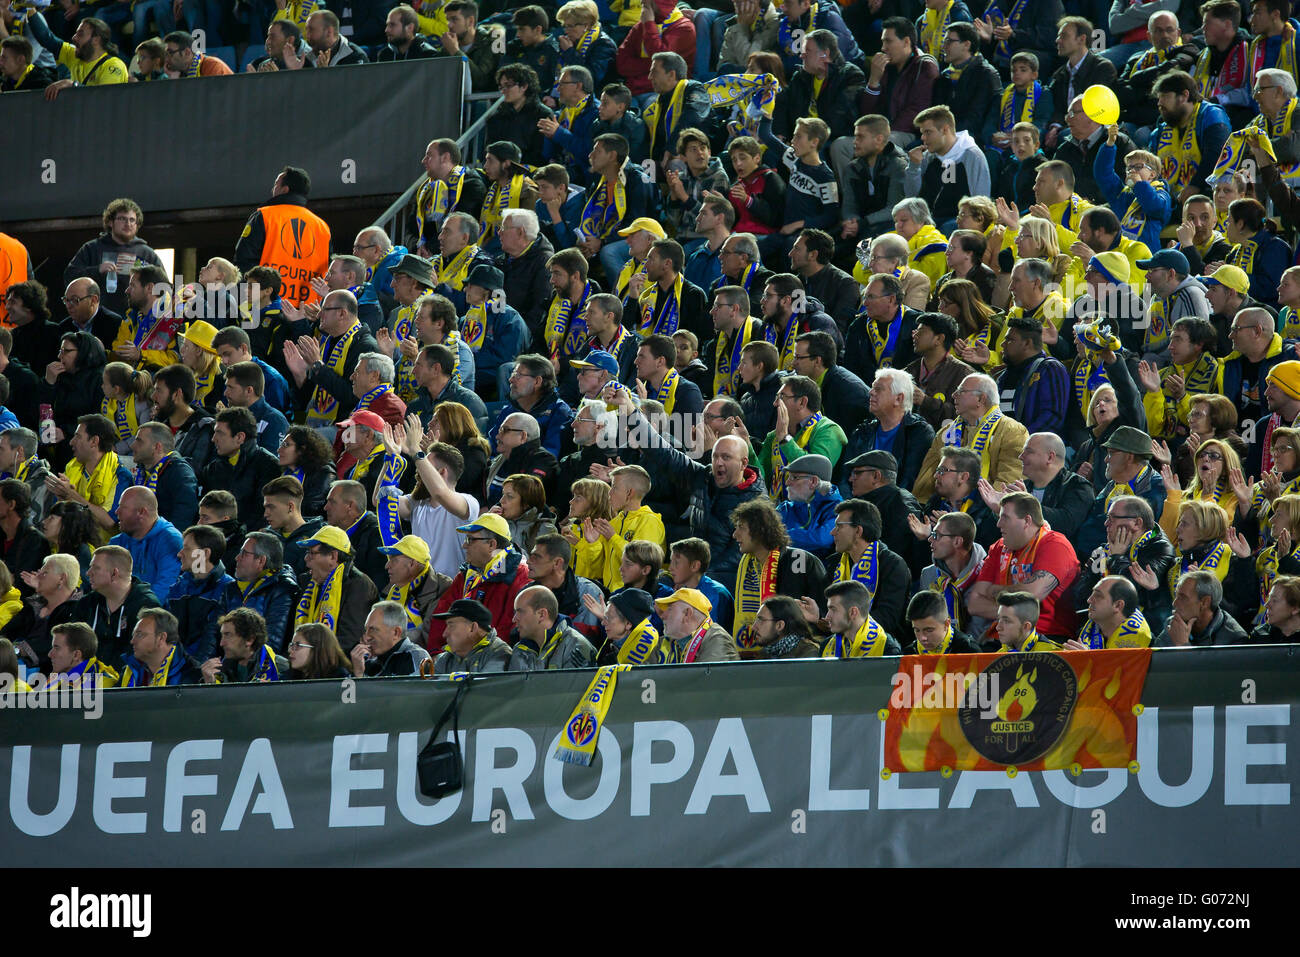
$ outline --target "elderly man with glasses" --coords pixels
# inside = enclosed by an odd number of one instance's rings
[[[1140,609],[1150,622],[1163,622],[1172,613],[1171,594],[1167,582],[1168,573],[1175,560],[1174,547],[1159,525],[1149,502],[1140,496],[1123,495],[1111,499],[1105,518],[1105,541],[1089,554],[1080,553],[1081,569],[1077,595],[1088,595],[1100,580],[1108,576],[1120,576],[1133,583],[1138,591]],[[1157,588],[1146,589],[1134,579],[1131,572],[1135,565],[1157,576]]]

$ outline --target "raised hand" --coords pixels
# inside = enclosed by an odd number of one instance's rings
[[[1172,462],[1172,454],[1166,442],[1162,440],[1155,440],[1152,444],[1152,458],[1159,463],[1166,464]]]
[[[1250,545],[1242,534],[1229,524],[1226,532],[1225,539],[1235,556],[1245,559],[1250,557],[1252,553]],[[1280,547],[1280,535],[1279,537],[1279,549]]]
[[[916,538],[923,541],[928,539],[931,529],[931,524],[928,517],[909,514],[907,519],[909,527]]]
[[[1158,369],[1154,362],[1143,360],[1138,363],[1138,382],[1144,392],[1157,392],[1162,388]]]
[[[1229,469],[1229,485],[1239,503],[1247,507],[1251,499],[1254,482],[1253,478],[1248,481],[1243,477],[1242,470],[1238,467]]]
[[[1144,566],[1135,562],[1130,567],[1130,576],[1136,585],[1145,590],[1152,590],[1158,587],[1159,582],[1155,572]]]
[[[1161,466],[1161,475],[1168,491],[1181,491],[1181,486],[1177,477],[1172,470],[1169,464],[1166,463]]]

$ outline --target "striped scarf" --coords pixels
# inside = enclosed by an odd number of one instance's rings
[[[316,386],[313,391],[312,400],[308,408],[306,424],[312,427],[334,425],[339,408],[338,400],[321,386]],[[324,351],[322,362],[337,375],[344,376],[344,368],[348,351],[353,339],[361,329],[360,322],[354,322],[352,326],[331,345],[325,347],[326,337],[322,337],[321,341]]]
[[[347,567],[343,560],[323,583],[318,583],[313,577],[308,583],[298,603],[295,613],[295,628],[307,623],[319,623],[324,624],[337,632],[343,589],[343,583]]]
[[[136,399],[135,394],[130,394],[124,399],[111,399],[106,396],[101,403],[101,413],[114,422],[120,441],[128,441],[133,438],[138,428],[138,417]]]
[[[406,610],[409,628],[419,630],[423,625],[423,616],[418,604],[418,597],[428,577],[430,570],[429,564],[425,563],[421,570],[412,581],[404,585],[396,585],[390,584],[384,594],[383,600],[397,602]]]
[[[773,549],[761,564],[752,554],[742,554],[737,574],[737,597],[734,616],[734,633],[737,646],[744,648],[754,647],[756,643],[753,624],[762,603],[777,592],[777,574],[781,550]]]

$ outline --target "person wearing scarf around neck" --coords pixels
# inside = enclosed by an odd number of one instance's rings
[[[551,589],[543,585],[532,585],[519,593],[515,600],[513,621],[518,635],[508,669],[512,671],[526,671],[592,667],[596,660],[596,650],[589,640],[574,628],[568,619],[561,617],[557,598]]]
[[[432,250],[439,246],[438,236],[444,222],[451,213],[464,212],[475,220],[475,235],[477,235],[477,218],[481,212],[488,187],[478,170],[462,165],[462,154],[454,139],[442,138],[431,141],[427,146],[422,164],[429,179],[419,190],[416,197],[416,215],[417,255],[426,260],[433,257]]]
[[[699,662],[728,661],[740,660],[739,651],[733,638],[723,627],[711,620],[712,604],[704,594],[696,589],[681,588],[664,598],[657,599],[654,604],[663,621],[664,642],[662,648],[669,664],[687,664]]]
[[[881,539],[881,517],[876,505],[853,498],[834,507],[835,518],[832,533],[834,552],[828,563],[831,581],[858,581],[867,587],[871,602],[871,616],[891,635],[905,635],[903,627],[905,598],[911,590],[912,576],[903,557],[892,551]]]
[[[206,490],[227,490],[236,497],[238,520],[250,531],[265,528],[261,491],[264,485],[282,473],[277,456],[262,448],[256,441],[257,427],[256,419],[248,409],[235,407],[220,412],[212,433],[212,443],[215,454],[199,477],[200,486]]]
[[[320,338],[304,336],[283,346],[286,365],[299,391],[299,402],[307,407],[307,425],[324,429],[347,417],[355,406],[356,398],[349,377],[356,367],[362,354],[376,352],[377,344],[373,335],[358,319],[358,306],[355,296],[346,289],[330,292],[322,303],[319,324]]]
[[[446,217],[438,234],[439,253],[431,258],[434,291],[450,300],[456,308],[458,315],[464,313],[466,305],[463,289],[468,272],[479,263],[491,265],[492,258],[478,246],[478,240],[481,228],[478,220],[467,213],[453,212]]]
[[[1151,90],[1157,100],[1161,121],[1153,130],[1148,143],[1150,150],[1162,159],[1163,167],[1160,175],[1168,184],[1177,201],[1182,202],[1195,194],[1208,192],[1207,180],[1231,131],[1227,114],[1221,107],[1202,98],[1197,81],[1188,74],[1180,71],[1173,71],[1159,78]]]
[[[193,35],[189,31],[176,30],[166,34],[164,38],[165,47],[164,62],[166,70],[178,74],[182,78],[221,76],[227,76],[233,73],[232,69],[218,57],[205,55],[194,48],[195,42]],[[316,0],[303,0],[309,4],[314,4]],[[138,15],[136,19],[137,24],[141,24],[141,19]],[[147,4],[141,3],[141,8]]]
[[[822,412],[820,388],[807,376],[787,376],[777,394],[775,427],[765,438],[759,451],[759,459],[765,480],[771,490],[774,502],[783,499],[784,467],[796,458],[807,453],[823,455],[835,467],[847,442],[843,430]]]
[[[870,615],[871,595],[867,586],[857,581],[839,581],[826,588],[826,616],[820,624],[832,633],[822,648],[821,658],[851,658],[893,656],[901,654],[901,645]],[[801,601],[807,618],[813,622],[815,611],[807,598]]]
[[[981,650],[968,636],[957,629],[956,624],[951,618],[943,596],[936,591],[919,591],[908,603],[906,615],[915,639],[902,648],[902,655],[933,655],[977,653]]]
[[[1140,607],[1137,589],[1131,581],[1124,577],[1109,576],[1100,580],[1091,591],[1087,601],[1088,617],[1077,637],[1064,642],[1065,650],[1091,650],[1150,647],[1153,638],[1151,628]]]
[[[161,608],[150,608],[141,611],[130,641],[131,650],[123,659],[119,688],[153,687],[198,684],[202,679],[201,663],[187,655],[178,642],[177,621],[171,613]]]
[[[682,13],[675,0],[649,0],[641,4],[639,19],[630,29],[618,48],[615,60],[615,72],[627,85],[635,97],[644,98],[653,91],[650,69],[653,56],[661,52],[675,52],[687,63],[694,61],[696,40],[694,23]],[[684,79],[688,73],[684,68],[680,74]]]
[[[963,379],[954,396],[957,417],[947,430],[936,434],[921,466],[913,491],[918,501],[927,501],[935,491],[935,470],[939,465],[945,445],[972,449],[981,455],[981,476],[995,486],[1021,480],[1024,468],[1019,458],[1029,434],[1023,425],[1003,413],[999,407],[1000,393],[996,382],[985,374],[972,374]]]
[[[468,599],[485,606],[491,616],[485,628],[491,628],[498,634],[509,634],[515,599],[520,591],[531,583],[523,556],[513,547],[508,524],[501,515],[489,512],[480,514],[475,520],[456,529],[465,539],[465,561],[451,585],[441,596],[431,618],[427,647],[436,652],[443,647],[446,612],[459,600]]]
[[[67,622],[52,628],[52,641],[49,655],[51,672],[50,679],[54,686],[66,684],[69,688],[110,688],[116,686],[121,678],[116,670],[103,664],[96,656],[98,642],[92,629],[83,622]]]
[[[505,300],[504,275],[498,267],[476,263],[465,280],[467,311],[460,321],[460,335],[475,354],[476,381],[483,384],[485,392],[492,395],[491,385],[500,382],[502,367],[513,363],[514,358],[531,347],[531,335],[520,313]]]
[[[774,595],[763,603],[753,621],[752,632],[756,649],[754,660],[817,658],[821,656],[820,642],[814,638],[798,600],[786,595]]]
[[[1163,515],[1168,492],[1163,478],[1158,470],[1152,466],[1152,440],[1148,434],[1131,426],[1119,426],[1102,444],[1105,450],[1105,483],[1095,497],[1089,514],[1075,538],[1076,548],[1080,556],[1090,555],[1094,549],[1107,540],[1106,517],[1113,501],[1122,496],[1137,495],[1147,502],[1158,522]]]
[[[201,668],[203,683],[213,684],[279,681],[289,670],[288,660],[277,653],[268,645],[266,623],[257,613],[240,607],[222,616],[219,620],[222,657],[213,657],[204,662]]]
[[[1228,533],[1230,526],[1228,515],[1220,506],[1211,501],[1193,500],[1183,502],[1178,513],[1178,523],[1172,538],[1178,549],[1176,560],[1171,567],[1163,584],[1172,598],[1182,574],[1197,570],[1213,572],[1222,583],[1229,573],[1233,553]],[[1142,588],[1156,587],[1157,579],[1151,570],[1135,566],[1132,571],[1133,580]]]
[[[103,415],[93,414],[80,417],[76,431],[69,442],[73,455],[63,474],[46,476],[46,485],[48,492],[61,501],[69,501],[88,506],[97,526],[99,544],[107,543],[111,531],[117,527],[116,514],[121,495],[131,484],[131,475],[111,449],[116,442],[117,428]]]
[[[312,622],[325,624],[333,629],[343,650],[348,653],[363,638],[368,612],[378,600],[378,592],[372,580],[354,566],[355,551],[346,532],[337,526],[324,525],[310,538],[303,542],[309,574],[300,592],[293,618],[293,628]]]
[[[494,625],[494,614],[479,601],[468,599],[457,599],[448,604],[447,608],[433,615],[434,625],[441,626],[446,636],[445,650],[438,654],[433,664],[433,676],[442,676],[460,672],[477,673],[503,672],[510,669],[514,651],[500,636]]]
[[[580,186],[586,186],[590,174],[589,161],[594,126],[599,117],[599,105],[594,93],[594,82],[590,71],[585,66],[573,65],[562,69],[557,87],[559,93],[558,116],[540,119],[537,126],[543,136],[542,155],[544,163],[559,162],[568,170],[572,182]]]
[[[581,66],[587,69],[592,76],[594,88],[600,89],[605,86],[618,49],[618,42],[603,32],[599,12],[596,3],[588,2],[569,2],[562,5],[555,15],[556,22],[562,27],[562,34],[556,39],[559,50],[559,63],[566,67]]]
[[[268,640],[274,651],[282,651],[294,617],[298,594],[309,578],[305,556],[306,542],[323,527],[323,522],[318,518],[311,523],[300,525],[301,533],[288,537],[275,530],[249,533],[232,560],[234,580],[227,583],[222,599],[221,610],[227,612],[240,607],[246,607],[259,613],[267,623]],[[278,523],[282,520],[274,516],[276,511],[288,507],[272,505],[272,499],[288,501],[288,493],[272,482],[271,491],[266,492],[268,514],[273,514],[272,521]],[[302,576],[296,575],[293,567],[285,558],[285,551],[291,543],[302,564]],[[284,477],[274,483],[297,481]]]
[[[1000,652],[1005,653],[1054,652],[1064,650],[1061,644],[1039,635],[1036,629],[1036,623],[1039,618],[1039,601],[1032,593],[1021,591],[1004,591],[997,597],[995,622],[997,638],[1001,641]]]

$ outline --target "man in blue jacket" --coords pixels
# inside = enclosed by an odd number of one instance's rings
[[[293,400],[287,381],[279,371],[252,352],[251,338],[245,330],[238,326],[227,326],[218,331],[213,340],[213,346],[224,367],[228,369],[240,362],[254,362],[262,369],[264,380],[263,396],[271,406],[288,414],[294,409]]]
[[[787,531],[792,546],[804,549],[824,559],[834,551],[832,530],[835,520],[835,508],[843,499],[838,489],[830,483],[832,463],[825,456],[810,453],[793,460],[786,468],[785,488],[788,498],[777,505],[777,510]]]
[[[138,578],[151,584],[159,601],[165,603],[178,579],[181,567],[178,554],[182,546],[182,536],[172,523],[158,516],[158,500],[153,492],[143,486],[134,486],[124,491],[119,502],[118,519],[122,531],[111,539],[109,544],[121,546],[131,554],[134,572]]]
[[[225,535],[214,526],[195,525],[186,529],[179,557],[182,570],[167,602],[167,608],[178,618],[180,639],[186,653],[203,662],[216,653],[219,637],[219,618],[222,613],[225,589],[235,581],[227,572],[223,560],[226,544]]]
[[[1120,219],[1121,231],[1124,236],[1142,243],[1152,250],[1160,249],[1160,234],[1172,215],[1173,203],[1169,185],[1162,177],[1162,162],[1156,155],[1144,150],[1133,150],[1125,156],[1126,182],[1121,181],[1115,170],[1116,142],[1119,131],[1117,123],[1107,127],[1107,142],[1100,148],[1094,161],[1093,175],[1110,207]]]
[[[539,120],[539,128],[545,138],[542,155],[546,162],[560,162],[567,169],[573,183],[586,186],[589,176],[589,155],[591,151],[594,125],[598,119],[599,107],[593,95],[593,79],[589,70],[582,66],[567,66],[561,73],[558,81],[559,109],[557,117]]]
[[[472,267],[465,281],[465,294],[468,308],[460,323],[461,336],[474,352],[478,391],[491,399],[498,395],[498,371],[505,364],[513,363],[516,357],[530,346],[531,336],[520,313],[505,301],[503,272],[494,266],[480,263]]]
[[[198,489],[197,478],[191,465],[175,448],[175,439],[170,428],[164,422],[147,422],[139,427],[131,447],[135,466],[133,485],[146,487],[155,494],[161,516],[178,529],[187,528],[196,522],[198,514]]]
[[[539,354],[525,354],[517,358],[515,367],[509,377],[509,399],[500,410],[488,436],[495,456],[498,432],[509,415],[517,412],[528,413],[539,423],[542,446],[558,459],[563,431],[572,420],[572,409],[558,396],[555,368],[549,359]]]

